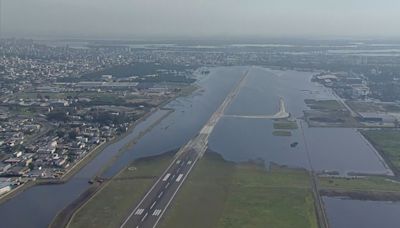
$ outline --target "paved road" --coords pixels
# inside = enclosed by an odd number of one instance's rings
[[[230,93],[204,126],[196,137],[191,140],[177,152],[174,160],[132,211],[120,227],[121,228],[147,228],[156,227],[161,218],[185,180],[188,175],[197,162],[204,154],[207,148],[208,139],[218,121],[223,115],[226,109],[232,102],[239,92],[241,87],[244,85],[248,75],[248,70],[242,77],[238,84]]]

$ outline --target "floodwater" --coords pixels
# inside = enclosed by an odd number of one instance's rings
[[[238,162],[256,159],[263,159],[267,165],[272,162],[293,167],[312,168],[317,171],[336,171],[343,175],[350,173],[391,174],[391,172],[375,150],[355,129],[343,128],[309,128],[303,120],[298,119],[299,129],[292,131],[292,136],[288,137],[273,136],[273,120],[263,119],[252,119],[225,117],[219,122],[210,138],[209,147],[214,151],[221,153],[225,159]],[[279,111],[279,97],[284,98],[287,109],[295,119],[303,116],[303,110],[308,109],[303,99],[335,99],[331,91],[309,80],[313,73],[292,71],[274,71],[254,66],[250,72],[249,78],[228,110],[226,114],[235,115],[271,115]],[[298,146],[294,148],[289,147],[292,142],[299,142]],[[310,156],[311,164],[308,160],[308,155]]]
[[[191,96],[179,98],[166,106],[169,108],[175,108],[174,112],[164,119],[141,139],[134,148],[129,150],[117,157],[113,165],[105,172],[105,176],[109,177],[114,175],[120,170],[137,158],[163,153],[172,149],[178,148],[184,144],[197,133],[223,100],[232,87],[238,80],[246,68],[240,67],[233,67],[231,68],[217,68],[208,76],[202,76],[198,83],[204,89],[195,93]],[[1,223],[0,227],[24,228],[33,227],[47,227],[57,213],[74,200],[89,187],[88,181],[100,171],[103,166],[107,164],[117,156],[120,149],[130,141],[136,137],[165,114],[166,110],[160,110],[151,116],[145,121],[138,125],[131,134],[116,143],[110,145],[99,155],[73,177],[66,184],[58,185],[35,186],[21,193],[12,199],[0,205],[0,219]],[[20,216],[24,219],[16,219]]]
[[[400,216],[400,202],[364,201],[348,199],[349,198],[329,197],[325,197],[323,198],[331,228],[394,228],[399,227],[400,221],[399,214]]]
[[[109,146],[85,167],[81,170],[66,184],[46,186],[36,186],[18,195],[0,206],[1,227],[23,228],[28,227],[46,227],[57,213],[74,200],[89,187],[88,180],[94,176],[106,164],[113,161],[108,169],[104,172],[104,176],[111,177],[127,165],[137,158],[160,154],[166,151],[177,149],[195,136],[222,102],[233,87],[239,80],[248,67],[218,67],[211,69],[211,73],[206,76],[199,76],[198,83],[201,89],[189,96],[176,99],[166,106],[176,110],[165,118],[142,137],[134,147],[120,153],[121,148],[158,120],[165,114],[166,110],[159,110],[135,128],[133,132],[123,139]],[[245,161],[253,159],[263,159],[266,163],[275,162],[280,164],[298,167],[310,168],[308,154],[311,159],[311,165],[316,169],[337,170],[343,174],[347,172],[384,173],[389,172],[375,152],[354,129],[348,129],[308,128],[302,120],[298,120],[300,128],[293,131],[293,135],[289,137],[277,137],[272,135],[273,128],[271,120],[240,119],[224,117],[217,125],[210,139],[209,146],[211,150],[218,152],[226,159],[234,161]],[[303,110],[307,108],[304,103],[304,99],[308,98],[319,99],[333,99],[331,91],[317,84],[310,82],[311,73],[306,72],[270,70],[252,66],[248,80],[231,106],[227,109],[228,114],[249,115],[272,115],[278,110],[279,98],[283,96],[287,109],[294,118],[300,118],[303,114]],[[292,149],[289,144],[296,141],[300,144]],[[16,215],[22,216],[24,219],[15,219]]]

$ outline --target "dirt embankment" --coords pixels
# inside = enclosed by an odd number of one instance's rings
[[[101,183],[96,183],[94,184],[88,189],[79,196],[79,197],[66,207],[59,213],[57,215],[49,226],[49,228],[53,228],[66,227],[70,219],[75,211],[79,208],[89,199],[99,190],[104,183],[105,182]]]

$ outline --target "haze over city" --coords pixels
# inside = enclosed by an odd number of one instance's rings
[[[324,38],[369,38],[400,37],[400,16],[399,12],[400,2],[396,0],[329,0],[325,1],[317,0],[305,0],[301,1],[291,0],[175,0],[115,0],[111,1],[107,0],[3,0],[2,18],[3,22],[3,31],[5,36],[68,37],[77,38],[81,37],[92,38],[137,38],[150,37],[154,38],[167,37],[187,37],[191,38],[210,37],[299,37]]]

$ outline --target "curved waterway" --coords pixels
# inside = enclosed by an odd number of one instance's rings
[[[129,135],[115,143],[108,146],[95,158],[75,175],[66,184],[54,185],[34,186],[19,194],[10,200],[0,205],[0,215],[1,227],[19,228],[38,227],[47,227],[57,213],[77,198],[89,187],[88,181],[101,170],[104,166],[109,164],[110,160],[115,162],[105,171],[104,175],[110,177],[114,175],[124,167],[137,158],[158,154],[177,148],[184,144],[191,138],[195,136],[208,119],[224,99],[227,94],[245,71],[248,67],[230,67],[228,68],[215,68],[208,76],[200,76],[198,83],[201,89],[190,96],[185,97],[181,97],[169,103],[166,108],[173,108],[175,111],[165,118],[142,137],[134,147],[124,152],[115,159],[115,157],[124,146],[131,141],[147,130],[147,128],[160,119],[167,111],[163,110],[159,110],[138,125]]]

